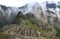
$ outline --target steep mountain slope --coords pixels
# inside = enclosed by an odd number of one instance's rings
[[[60,23],[60,8],[58,7],[60,4],[58,3],[51,2],[53,3],[47,2],[42,3],[32,2],[34,3],[29,3],[21,7],[15,8],[17,7],[8,7],[1,5],[0,6],[0,25],[1,23],[0,27],[1,26],[12,23],[12,22],[19,11],[23,12],[23,14],[30,13],[34,14],[37,19],[40,20],[46,23],[50,23],[54,25],[55,26],[56,25],[59,29],[60,25],[59,27]],[[52,6],[53,7],[50,7],[48,6]],[[55,10],[54,7],[55,6]],[[54,5],[54,6],[53,6],[52,5]],[[56,20],[56,18],[57,18],[57,19]],[[44,20],[45,21],[43,21],[43,20]]]
[[[24,15],[20,12],[19,12],[16,17],[15,20],[14,20],[12,25],[8,25],[2,28],[1,31],[5,34],[7,34],[13,36],[19,37],[21,39],[48,39],[46,38],[50,39],[54,39],[56,34],[56,31],[53,27],[53,26],[45,23],[40,20],[37,20],[33,14],[29,13],[28,13]]]

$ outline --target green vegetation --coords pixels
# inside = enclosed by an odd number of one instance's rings
[[[23,21],[27,24],[25,25],[31,28],[34,28],[40,31],[40,32],[44,32],[44,30],[40,27],[39,27],[35,24],[33,24],[31,20],[25,20]]]
[[[0,39],[8,39],[8,35],[4,34],[1,32],[0,33]]]
[[[58,39],[60,38],[60,29],[57,29],[56,27],[57,32],[56,37],[57,35]]]

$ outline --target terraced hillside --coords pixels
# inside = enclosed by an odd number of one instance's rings
[[[8,25],[4,26],[6,27],[1,28],[1,30],[0,31],[4,33],[5,34],[10,35],[10,37],[13,37],[9,39],[54,39],[56,35],[56,31],[53,26],[48,24],[36,19],[34,15],[29,13],[24,15],[20,12],[19,12],[16,17],[12,24]]]

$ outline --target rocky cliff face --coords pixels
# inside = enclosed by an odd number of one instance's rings
[[[46,23],[48,23],[54,25],[55,27],[57,26],[59,28],[60,27],[59,25],[60,25],[60,11],[59,10],[60,10],[60,8],[57,7],[59,6],[59,2],[57,6],[56,3],[50,3],[49,2],[47,3],[46,1],[45,3],[41,3],[40,5],[39,3],[35,2],[33,4],[32,3],[29,3],[25,5],[26,6],[18,7],[17,9],[16,7],[6,7],[6,6],[0,5],[0,17],[1,19],[0,19],[0,23],[1,25],[6,25],[6,24],[12,23],[13,20],[13,21],[18,12],[20,11],[23,12],[23,14],[26,14],[26,13],[31,13],[35,15],[36,18],[39,20],[40,20]],[[54,6],[51,8],[51,7],[49,8],[49,6],[56,5],[55,7],[57,8],[53,9],[54,8]],[[43,6],[45,6],[43,7]],[[5,24],[5,23],[7,23]],[[55,26],[55,25],[57,25]],[[43,21],[44,20],[44,21]],[[2,22],[2,23],[1,23]]]
[[[6,25],[7,24],[12,23],[12,22],[17,14],[19,10],[18,9],[18,8],[11,7],[7,7],[3,5],[0,5],[0,26]]]

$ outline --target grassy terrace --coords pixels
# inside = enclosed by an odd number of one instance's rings
[[[8,35],[6,35],[1,32],[0,33],[0,39],[8,39]]]
[[[35,24],[33,24],[31,20],[24,19],[26,20],[22,20],[25,24],[27,26],[30,28],[33,28],[41,32],[42,32],[46,31],[44,30],[40,27]]]

